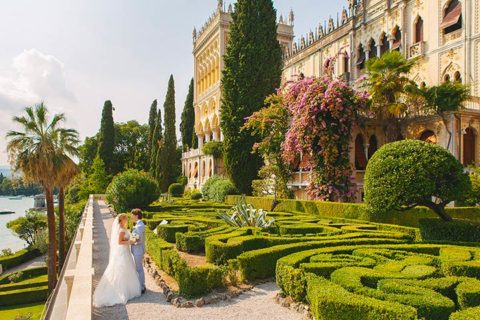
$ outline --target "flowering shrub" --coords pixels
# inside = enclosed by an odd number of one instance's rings
[[[366,110],[368,98],[367,94],[356,91],[341,79],[326,76],[319,78],[304,78],[291,83],[286,89],[284,96],[284,100],[291,114],[291,124],[282,147],[284,161],[294,163],[298,158],[299,154],[309,155],[306,159],[307,165],[313,169],[310,185],[307,190],[310,197],[326,201],[347,201],[352,199],[354,194],[354,186],[351,180],[352,174],[349,159],[349,143],[351,135],[351,130],[359,113]]]

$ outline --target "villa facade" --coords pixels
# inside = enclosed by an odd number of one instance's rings
[[[335,76],[342,77],[352,84],[364,74],[364,67],[367,60],[381,55],[388,50],[398,50],[408,58],[417,60],[411,76],[421,86],[432,86],[447,81],[460,81],[470,86],[472,98],[467,102],[463,111],[448,118],[447,125],[452,133],[451,140],[441,118],[420,114],[410,118],[402,133],[404,138],[421,139],[447,147],[465,165],[480,165],[480,83],[480,0],[348,0],[348,8],[334,18],[313,28],[311,32],[292,43],[294,18],[291,12],[287,24],[280,18],[278,26],[280,41],[284,50],[284,63],[283,82],[301,76],[322,76],[325,65],[331,58],[336,57],[331,67]],[[199,139],[199,149],[187,151],[183,156],[183,174],[189,178],[188,188],[200,188],[210,175],[223,173],[222,160],[202,155],[201,146],[204,141],[223,139],[219,125],[220,91],[221,71],[223,67],[222,57],[228,36],[231,8],[226,12],[222,11],[223,3],[219,0],[219,9],[198,35],[194,30],[195,88],[195,130]],[[364,171],[369,158],[386,141],[382,123],[369,122],[364,128],[353,128],[351,144],[351,161],[358,190],[357,201],[362,201]],[[309,173],[298,169],[289,183],[297,198],[306,198],[305,188],[309,182]]]
[[[231,4],[226,9],[222,0],[218,0],[218,7],[198,33],[194,28],[193,35],[194,84],[195,133],[198,139],[198,148],[189,150],[182,154],[182,174],[188,178],[186,189],[200,189],[209,177],[224,174],[223,160],[210,155],[205,155],[202,150],[203,144],[212,141],[223,141],[223,135],[220,128],[221,88],[221,79],[224,66],[223,60],[229,35],[229,26],[232,20],[231,15],[233,8]],[[288,22],[284,20],[281,16],[278,23],[278,39],[285,55],[292,51],[293,35],[293,13],[291,13]]]

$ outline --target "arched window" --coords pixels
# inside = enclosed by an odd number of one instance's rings
[[[378,144],[377,139],[375,135],[372,135],[369,140],[368,155],[368,159],[370,159],[377,150],[378,148]]]
[[[445,74],[444,79],[443,78],[444,83],[446,83],[450,82],[450,75],[449,74]]]
[[[205,159],[202,163],[202,176],[205,177],[206,175],[206,166]]]
[[[378,56],[377,51],[377,47],[376,43],[374,39],[371,39],[369,42],[369,58],[374,58]]]
[[[389,43],[387,35],[384,33],[383,32],[381,39],[380,55],[382,55],[389,50]]]
[[[419,140],[434,144],[436,144],[437,143],[437,139],[435,134],[433,131],[429,130],[426,130],[422,132],[419,138]]]
[[[358,170],[365,170],[367,163],[367,159],[365,154],[364,141],[363,135],[359,134],[358,134],[355,140],[355,169]]]
[[[344,73],[349,72],[349,57],[347,53],[345,52],[343,55]]]
[[[423,19],[419,16],[416,21],[415,26],[415,36],[414,43],[422,42],[423,40]]]
[[[454,81],[460,83],[462,83],[462,77],[460,72],[458,71],[457,70],[454,74]]]
[[[209,176],[210,178],[213,174],[213,162],[211,158],[209,168]]]
[[[357,53],[358,58],[356,64],[359,70],[363,69],[365,65],[365,61],[366,57],[364,49],[362,45],[360,44],[358,48]]]
[[[471,127],[469,127],[465,129],[463,137],[463,162],[464,166],[475,165],[475,151],[476,139],[474,131]]]
[[[452,0],[448,5],[445,10],[442,22],[440,28],[446,34],[453,32],[462,28],[462,6],[460,1],[456,0]]]
[[[395,29],[394,34],[393,32],[394,38],[394,42],[393,42],[391,50],[393,51],[394,50],[400,51],[401,41],[401,39],[402,35],[399,27],[397,26]]]

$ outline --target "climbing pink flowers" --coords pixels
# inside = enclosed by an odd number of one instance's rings
[[[284,160],[292,164],[298,159],[300,153],[309,155],[306,165],[313,169],[310,185],[307,190],[310,197],[327,201],[350,201],[354,195],[354,185],[352,181],[352,171],[349,159],[349,145],[352,127],[358,118],[359,114],[365,112],[367,107],[368,95],[363,92],[357,92],[341,79],[336,79],[328,75],[317,78],[306,78],[290,83],[284,92],[284,100],[291,115],[291,123],[282,146],[282,155]]]

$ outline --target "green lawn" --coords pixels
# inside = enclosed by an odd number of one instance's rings
[[[36,303],[32,304],[20,305],[4,307],[0,307],[0,319],[5,320],[14,320],[17,315],[31,313],[32,315],[32,320],[40,319],[44,307],[44,303]]]

